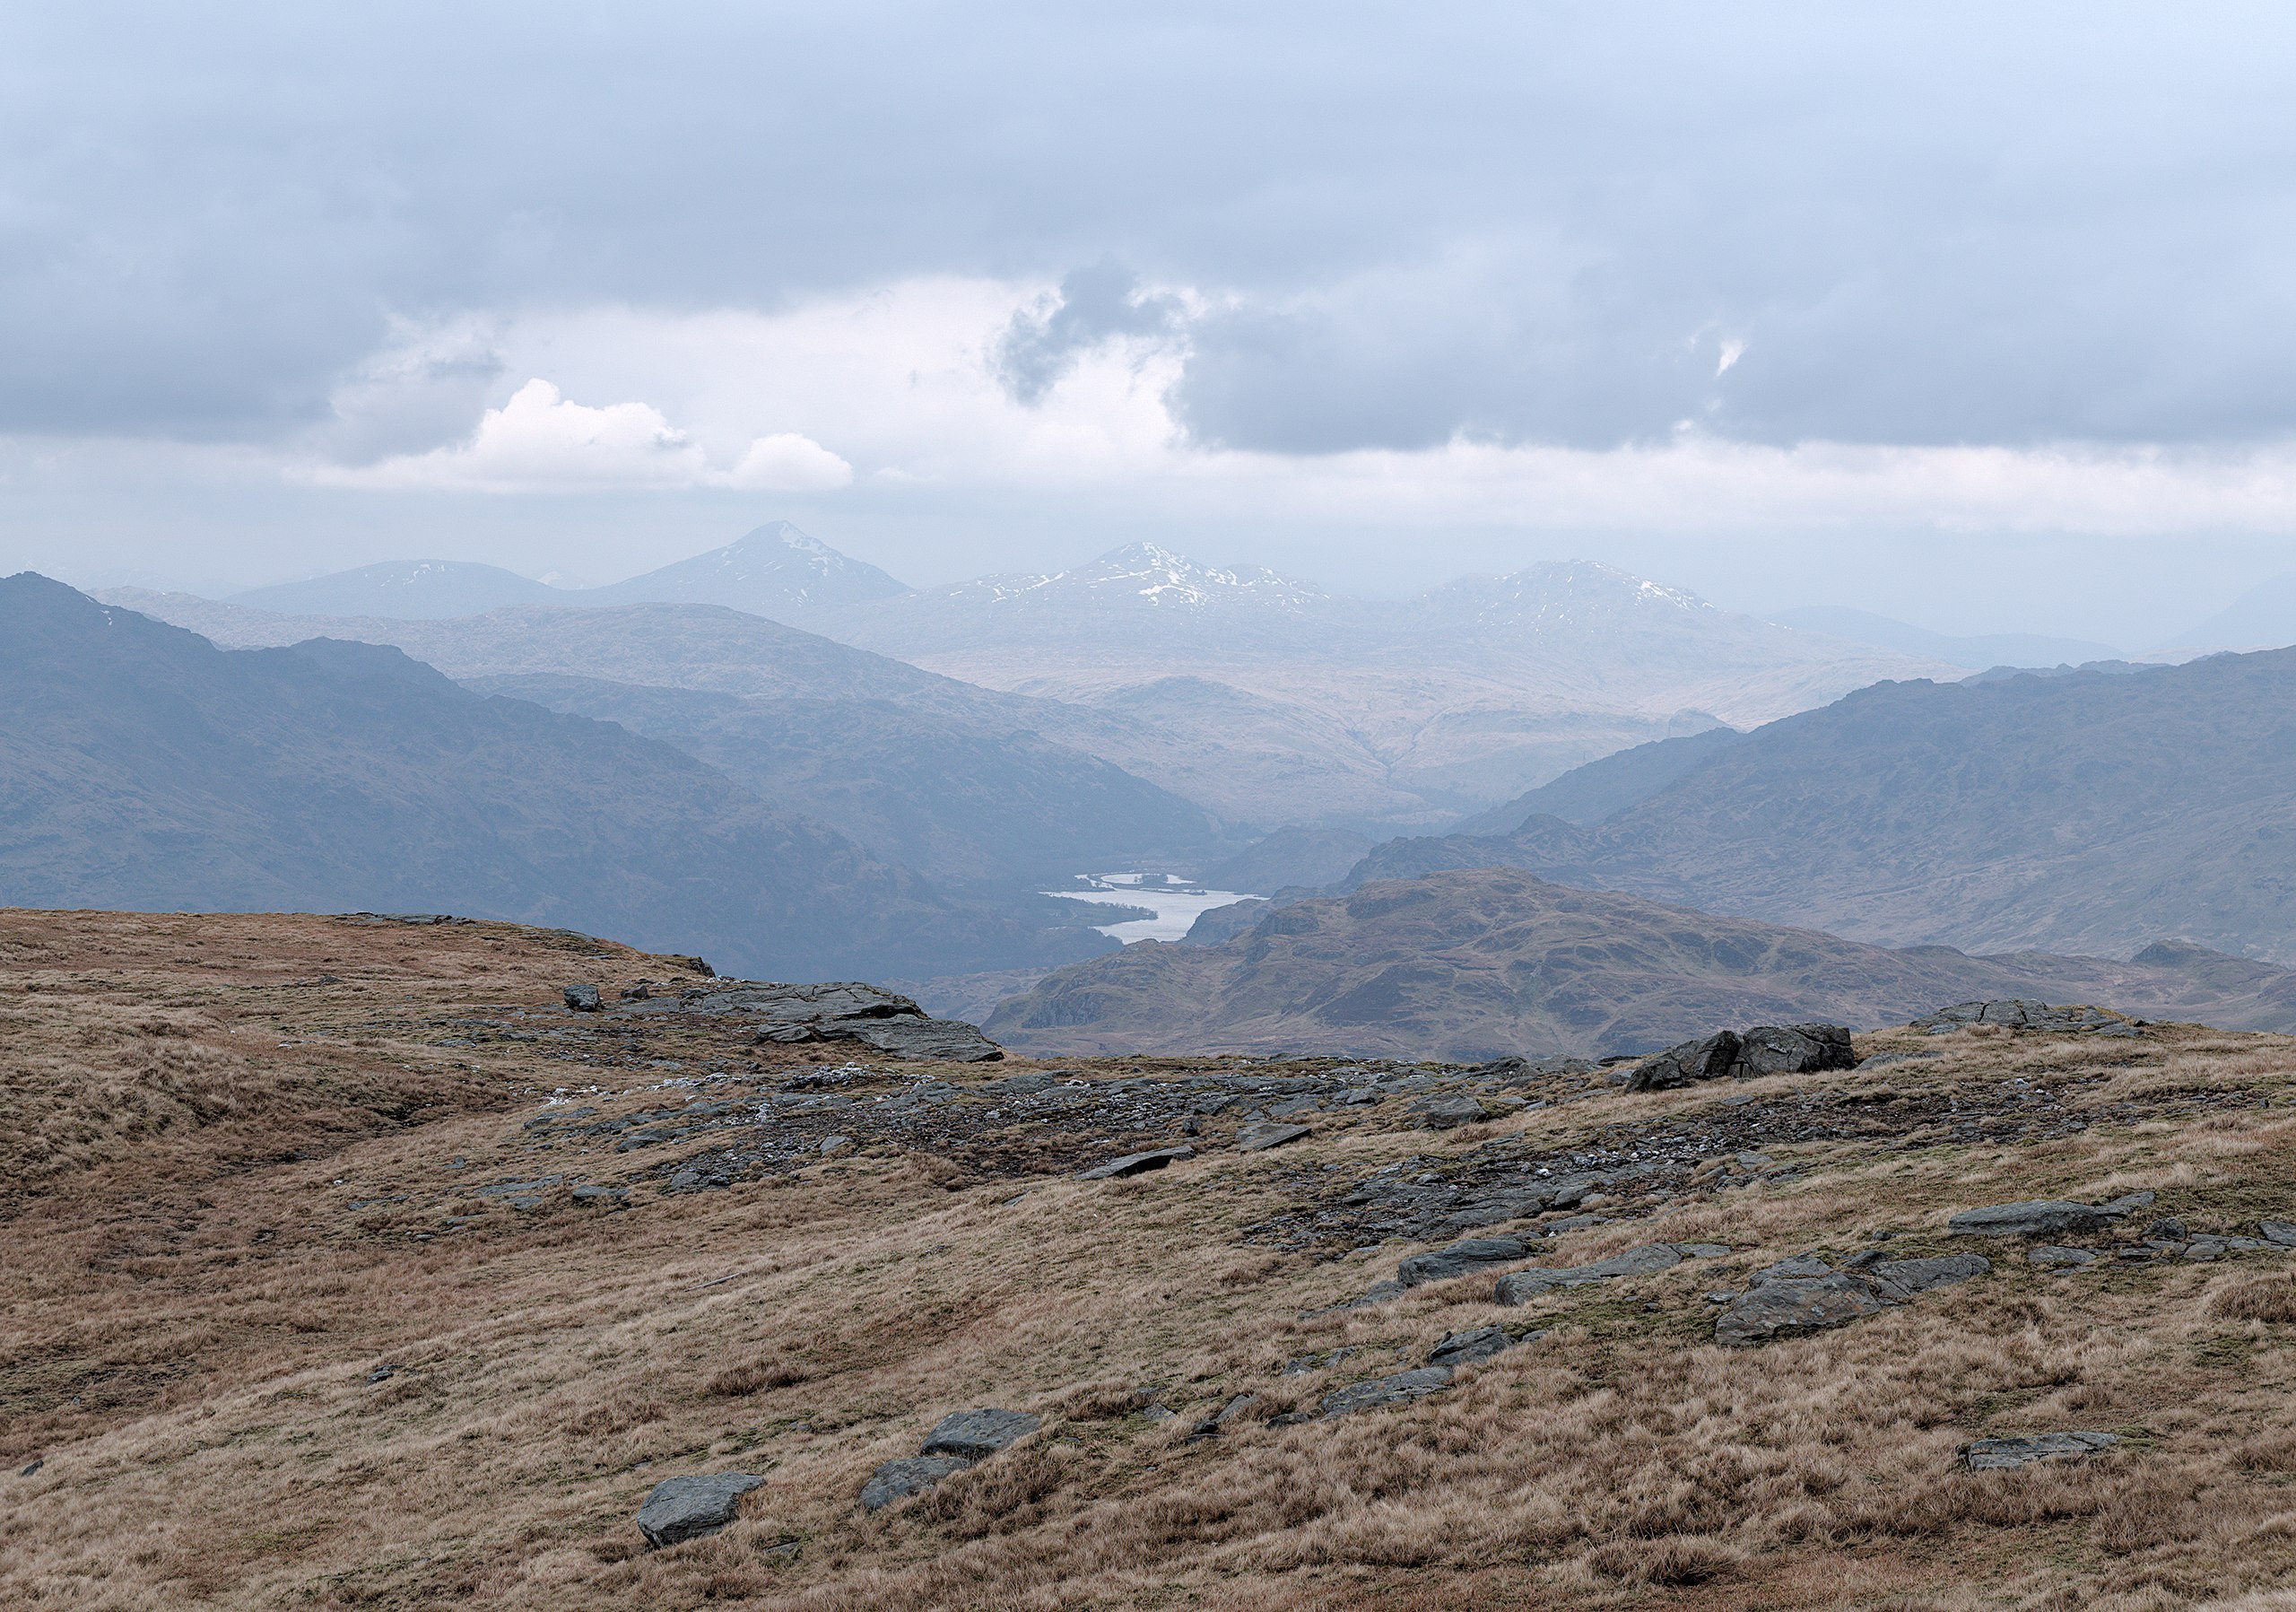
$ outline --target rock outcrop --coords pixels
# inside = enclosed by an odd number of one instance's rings
[[[1623,1083],[1635,1091],[1669,1090],[1707,1080],[1850,1068],[1857,1065],[1848,1029],[1836,1024],[1805,1024],[1783,1026],[1759,1025],[1741,1033],[1725,1030],[1672,1048],[1639,1064]]]
[[[970,1024],[931,1017],[912,999],[866,983],[785,984],[725,980],[670,997],[651,997],[618,1003],[606,1011],[614,1015],[700,1015],[714,1017],[734,1017],[754,1024],[757,1041],[779,1044],[853,1041],[899,1058],[962,1063],[1002,1060],[1004,1050]]]
[[[738,1472],[672,1477],[658,1483],[649,1494],[636,1520],[649,1546],[658,1548],[718,1531],[734,1521],[741,1496],[765,1483],[761,1477]]]

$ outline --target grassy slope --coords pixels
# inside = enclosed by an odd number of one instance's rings
[[[1411,1128],[1401,1099],[1320,1118],[1313,1139],[1269,1155],[1229,1152],[1230,1114],[1206,1120],[1200,1159],[1127,1183],[1077,1183],[1074,1167],[1138,1137],[1057,1123],[999,1131],[980,1102],[952,1104],[948,1144],[905,1145],[856,1110],[822,1117],[863,1142],[858,1154],[698,1194],[660,1189],[691,1143],[634,1151],[524,1126],[555,1087],[608,1116],[674,1104],[713,1064],[733,1092],[831,1059],[659,1024],[646,1038],[551,1010],[560,983],[671,979],[670,961],[496,924],[412,930],[326,919],[0,913],[0,1067],[10,1190],[0,1329],[0,1456],[41,1471],[0,1478],[0,1603],[57,1608],[225,1607],[1433,1607],[1520,1605],[2170,1607],[2296,1582],[2296,1284],[2281,1255],[2048,1275],[1996,1244],[1995,1275],[1815,1338],[1744,1351],[1715,1347],[1702,1291],[1770,1259],[1897,1230],[1908,1252],[1940,1250],[1951,1210],[2004,1198],[2151,1188],[2198,1231],[2296,1213],[2287,1039],[2165,1028],[2135,1042],[1948,1037],[1939,1061],[1657,1095],[1557,1082],[1546,1105],[1440,1135]],[[1660,1238],[1729,1242],[1733,1258],[1497,1311],[1483,1278],[1429,1285],[1388,1306],[1301,1318],[1389,1273],[1403,1245],[1349,1253],[1352,1233],[1315,1232],[1342,1187],[1391,1162],[1440,1177],[1494,1154],[1691,1130],[1751,1112],[1790,1116],[1766,1150],[1798,1175],[1725,1190],[1707,1170],[1666,1201],[1617,1199],[1614,1222],[1554,1239],[1571,1259]],[[1248,1389],[1261,1419],[1348,1379],[1414,1364],[1440,1333],[1503,1319],[1552,1329],[1413,1407],[1283,1429],[1248,1417],[1215,1441],[1184,1442],[1193,1416]],[[924,1499],[868,1518],[852,1502],[862,1479],[949,1410],[983,1403],[1044,1412],[1040,1433]],[[767,1475],[732,1530],[662,1553],[641,1553],[631,1514],[661,1476],[728,1468]],[[1999,1476],[1956,1472],[1954,1448],[1971,1436],[2071,1426],[2119,1430],[2124,1447],[2088,1465]],[[567,1177],[521,1214],[473,1188],[543,1173]],[[572,1179],[634,1183],[628,1213],[576,1208]],[[1182,1418],[1160,1429],[1126,1412],[1135,1384],[1160,1383]],[[1869,1115],[1894,1137],[1826,1140],[1826,1115]],[[530,1024],[535,1041],[474,1040],[468,1019]],[[1284,1377],[1283,1361],[1345,1346],[1341,1364]],[[1087,1078],[1192,1066],[1087,1064]],[[935,1072],[973,1083],[1028,1064]]]

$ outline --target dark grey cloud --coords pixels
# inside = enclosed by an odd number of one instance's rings
[[[2296,126],[2283,110],[2296,14],[2266,4],[1848,7],[1831,4],[1065,6],[425,4],[363,8],[121,2],[0,11],[0,431],[264,440],[318,427],[403,321],[605,299],[675,307],[761,305],[924,273],[1069,277],[1061,301],[1005,331],[998,359],[1016,396],[1038,396],[1083,347],[1176,317],[1119,274],[1206,292],[1173,404],[1199,440],[1300,453],[1469,436],[1595,444],[1656,439],[1681,424],[1763,441],[2239,441],[2296,427]]]
[[[996,345],[994,361],[999,379],[1008,393],[1022,404],[1035,404],[1089,352],[1120,337],[1162,337],[1178,334],[1186,312],[1177,296],[1144,291],[1135,272],[1105,257],[1099,263],[1070,271],[1048,305],[1017,311]]]

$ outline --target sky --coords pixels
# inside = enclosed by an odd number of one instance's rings
[[[1847,603],[1949,631],[2046,630],[2144,649],[2296,560],[2296,123],[2283,110],[2296,14],[2270,4],[83,4],[0,9],[0,567],[213,593],[390,558],[475,558],[572,583],[613,580],[783,518],[915,583],[1065,565],[1135,538],[1380,596],[1552,558],[1599,558],[1744,608]]]

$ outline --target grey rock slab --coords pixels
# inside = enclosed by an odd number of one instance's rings
[[[2093,1262],[2098,1257],[2095,1251],[2081,1248],[2043,1244],[2029,1250],[2025,1257],[2030,1263],[2043,1267],[2077,1267]]]
[[[1465,1096],[1431,1096],[1413,1100],[1408,1106],[1410,1111],[1418,1115],[1422,1127],[1438,1129],[1449,1128],[1464,1123],[1475,1123],[1485,1118],[1483,1107],[1478,1100]]]
[[[994,1062],[1004,1058],[1004,1050],[990,1040],[975,1025],[960,1021],[906,1017],[864,1021],[846,1028],[840,1039],[851,1039],[897,1058],[960,1063]]]
[[[875,1512],[896,1501],[924,1491],[974,1464],[966,1459],[951,1456],[922,1456],[890,1460],[880,1465],[860,1492],[860,1503],[867,1511]]]
[[[1319,1403],[1318,1415],[1326,1418],[1405,1403],[1449,1387],[1455,1374],[1448,1366],[1431,1365],[1349,1385],[1324,1397]]]
[[[1733,1251],[1728,1245],[1708,1242],[1681,1242],[1669,1245],[1684,1259],[1719,1258],[1726,1257]]]
[[[1501,1327],[1489,1326],[1460,1333],[1446,1332],[1430,1352],[1426,1361],[1430,1366],[1457,1367],[1486,1360],[1514,1346],[1518,1340]]]
[[[1196,1153],[1192,1146],[1183,1145],[1126,1155],[1081,1172],[1077,1179],[1090,1181],[1124,1178],[1153,1170],[1162,1169],[1174,1161],[1193,1158]]]
[[[1792,1280],[1823,1277],[1833,1274],[1832,1268],[1814,1255],[1803,1254],[1790,1257],[1755,1272],[1749,1279],[1753,1284],[1782,1280]]]
[[[1399,1264],[1396,1279],[1405,1288],[1474,1273],[1493,1265],[1510,1263],[1528,1258],[1531,1247],[1521,1239],[1509,1237],[1468,1239],[1427,1253],[1410,1256]]]
[[[983,1408],[951,1414],[937,1424],[919,1451],[922,1455],[948,1455],[976,1461],[986,1459],[1040,1425],[1040,1418],[1035,1415],[997,1408]]]
[[[1259,1402],[1258,1395],[1247,1392],[1234,1395],[1216,1412],[1202,1419],[1191,1431],[1190,1439],[1203,1439],[1218,1435],[1229,1423]]]
[[[1515,1307],[1553,1290],[1634,1276],[1654,1274],[1682,1263],[1683,1256],[1670,1244],[1643,1245],[1607,1258],[1578,1267],[1532,1267],[1501,1277],[1494,1289],[1492,1303]]]
[[[661,1547],[717,1531],[734,1521],[740,1496],[763,1485],[764,1477],[744,1473],[683,1475],[665,1479],[654,1487],[638,1513],[637,1523],[650,1546]]]
[[[1947,1230],[1955,1234],[1997,1236],[2041,1237],[2093,1233],[2112,1224],[2123,1212],[2110,1207],[2100,1207],[2065,1200],[2028,1200],[1964,1210],[1950,1218]]]
[[[1716,1341],[1727,1345],[1750,1345],[1819,1330],[1880,1311],[1891,1303],[1874,1284],[1854,1273],[1834,1273],[1822,1277],[1757,1283],[1730,1303],[1717,1320]]]
[[[1871,1274],[1909,1294],[1961,1283],[1992,1271],[1991,1262],[1980,1254],[1958,1254],[1945,1256],[1877,1261],[1868,1268]]]
[[[1240,1152],[1254,1152],[1270,1149],[1310,1135],[1310,1128],[1305,1125],[1266,1122],[1246,1123],[1239,1128],[1236,1146]]]
[[[2270,1219],[2258,1222],[2258,1233],[2266,1242],[2285,1247],[2296,1247],[2296,1223]]]
[[[1975,1440],[1964,1451],[1965,1465],[1975,1470],[2011,1469],[2041,1460],[2088,1457],[2118,1442],[2118,1435],[2104,1432],[2072,1430],[2015,1438]]]
[[[594,1013],[601,1011],[602,1005],[599,989],[594,984],[579,984],[565,987],[561,993],[563,1003],[570,1009],[577,1012]]]

